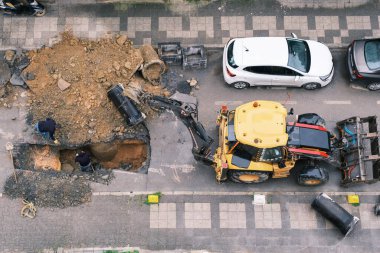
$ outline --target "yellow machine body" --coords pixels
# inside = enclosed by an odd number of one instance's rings
[[[288,177],[290,169],[295,166],[295,161],[291,160],[287,160],[280,168],[277,162],[265,161],[260,161],[258,156],[256,160],[252,159],[247,167],[242,168],[232,162],[235,148],[239,145],[243,145],[248,148],[252,147],[257,149],[258,155],[267,149],[278,148],[281,152],[285,152],[283,148],[287,144],[288,138],[286,131],[286,122],[287,110],[278,102],[260,100],[249,102],[238,107],[233,111],[221,110],[217,122],[219,126],[219,145],[214,156],[216,177],[219,182],[224,179],[228,170],[238,170],[264,172],[270,172],[273,178]]]

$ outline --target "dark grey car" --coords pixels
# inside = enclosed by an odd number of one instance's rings
[[[349,46],[347,52],[347,63],[349,74],[350,80],[353,82],[361,85],[372,91],[380,90],[380,37],[375,39],[364,39],[354,40]]]

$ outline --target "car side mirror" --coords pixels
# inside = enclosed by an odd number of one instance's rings
[[[291,33],[291,36],[296,39],[298,38],[296,34],[295,33]]]

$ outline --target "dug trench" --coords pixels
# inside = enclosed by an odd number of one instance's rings
[[[45,207],[56,207],[61,208],[80,205],[91,200],[91,189],[89,183],[90,181],[98,183],[109,184],[114,177],[112,171],[115,169],[141,173],[146,173],[149,165],[150,150],[149,143],[149,135],[138,139],[119,139],[106,143],[94,143],[78,147],[68,147],[49,145],[23,143],[15,146],[14,151],[14,164],[17,171],[16,176],[12,176],[7,179],[5,186],[5,194],[12,198],[23,198],[36,204],[34,205]],[[90,154],[93,167],[93,171],[89,172],[82,172],[78,163],[75,162],[76,154],[81,151],[85,151]]]

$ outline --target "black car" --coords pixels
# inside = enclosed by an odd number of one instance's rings
[[[353,82],[361,85],[372,91],[380,90],[380,37],[375,39],[363,39],[355,40],[349,45],[347,53],[347,62],[350,80]]]

